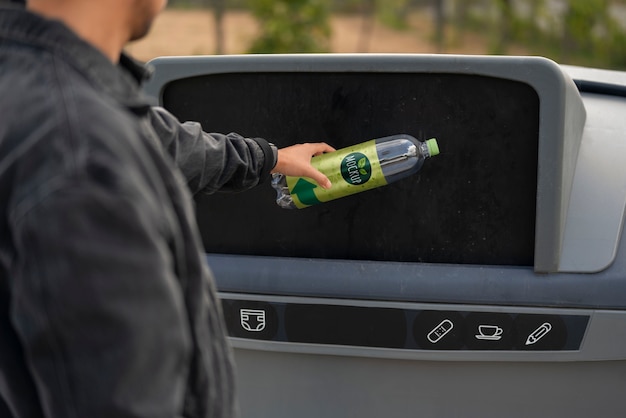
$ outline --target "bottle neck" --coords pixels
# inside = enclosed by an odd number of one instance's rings
[[[420,142],[419,147],[419,154],[427,158],[430,157],[431,157],[430,150],[426,142]]]

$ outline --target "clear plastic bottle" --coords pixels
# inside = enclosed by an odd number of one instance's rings
[[[328,190],[320,187],[312,180],[307,178],[286,176],[280,173],[272,174],[272,186],[277,192],[276,202],[280,207],[288,209],[302,208],[386,185],[411,175],[420,170],[426,158],[438,155],[439,151],[436,139],[421,141],[407,134],[400,134],[369,141],[312,158],[311,163],[319,170],[328,176],[333,186]]]

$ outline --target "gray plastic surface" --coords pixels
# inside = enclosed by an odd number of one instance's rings
[[[381,418],[404,418],[409,417],[432,418],[587,418],[591,417],[620,418],[624,416],[623,399],[624,377],[626,370],[626,361],[560,363],[464,362],[405,361],[401,360],[270,352],[244,349],[235,349],[239,373],[237,377],[242,418]]]
[[[527,83],[535,89],[540,99],[540,122],[534,268],[538,272],[556,272],[559,268],[567,210],[582,132],[586,116],[585,110],[575,85],[556,63],[545,58],[531,57],[428,55],[334,55],[282,55],[158,58],[152,61],[157,70],[153,79],[144,87],[147,93],[160,99],[165,86],[172,80],[212,73],[260,71],[279,72],[305,71],[338,72],[364,71],[371,72],[390,72],[459,73],[498,77]]]
[[[592,317],[580,351],[551,353],[547,352],[522,353],[518,352],[444,352],[428,351],[413,353],[392,350],[300,344],[279,344],[232,338],[238,369],[238,385],[242,418],[285,417],[378,417],[401,418],[413,416],[426,417],[470,417],[545,418],[564,417],[573,418],[595,416],[610,418],[623,416],[622,396],[626,364],[625,313],[613,311],[586,311],[556,310],[561,313],[590,313]],[[478,309],[474,306],[467,307],[435,305],[422,307],[438,309]],[[555,312],[548,309],[528,309],[527,312]],[[309,302],[329,303],[328,299]]]
[[[560,315],[587,315],[589,319],[579,349],[562,351],[525,351],[415,350],[269,341],[247,338],[232,338],[238,373],[237,385],[242,418],[285,417],[426,417],[622,417],[626,362],[626,255],[623,224],[626,201],[626,98],[584,93],[581,99],[566,72],[574,78],[626,85],[626,73],[559,66],[545,59],[512,57],[402,56],[248,56],[244,57],[193,57],[153,61],[158,71],[146,91],[158,98],[167,82],[182,77],[232,71],[443,71],[506,77],[527,82],[536,89],[542,101],[535,269],[524,267],[431,264],[283,258],[207,254],[221,297],[245,300],[395,308]]]
[[[626,312],[506,307],[486,307],[449,305],[399,304],[363,301],[269,297],[260,295],[222,294],[226,298],[241,298],[308,303],[351,303],[356,306],[413,307],[440,310],[483,310],[513,312],[590,315],[590,321],[580,350],[565,352],[521,352],[417,351],[310,344],[277,343],[232,337],[238,369],[238,386],[242,418],[285,417],[380,417],[401,418],[409,416],[430,417],[547,417],[564,417],[573,418],[595,416],[610,418],[623,416],[622,396],[626,363]]]
[[[623,227],[623,221],[626,204],[626,145],[624,134],[626,130],[626,100],[622,97],[613,97],[597,94],[583,93],[583,101],[587,110],[587,118],[579,153],[566,223],[562,256],[560,262],[559,271],[568,272],[583,272],[594,273],[607,268],[615,259],[618,243]],[[616,84],[620,86],[626,86],[626,73],[620,72],[572,67],[564,67],[573,78],[590,81]]]

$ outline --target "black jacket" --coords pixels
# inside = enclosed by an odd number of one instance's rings
[[[276,162],[266,141],[246,139],[234,134],[228,136],[208,135],[195,123],[181,124],[165,110],[151,107],[141,93],[137,81],[145,71],[123,56],[118,67],[59,22],[49,21],[20,9],[0,8],[0,394],[16,418],[225,417],[234,416],[233,372],[231,354],[225,338],[221,309],[202,252],[192,209],[191,191],[243,190],[257,184]]]

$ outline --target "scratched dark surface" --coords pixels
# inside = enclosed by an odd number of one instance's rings
[[[168,85],[163,96],[164,105],[182,120],[200,121],[206,131],[263,137],[281,147],[299,142],[325,141],[337,148],[398,133],[408,133],[420,139],[438,138],[441,155],[426,161],[420,173],[385,187],[300,210],[284,210],[275,205],[275,193],[268,182],[246,193],[197,196],[198,223],[206,250],[215,253],[338,259],[529,266],[533,264],[539,120],[539,97],[529,85],[511,80],[462,74],[400,73],[241,73],[210,75],[179,80]]]

